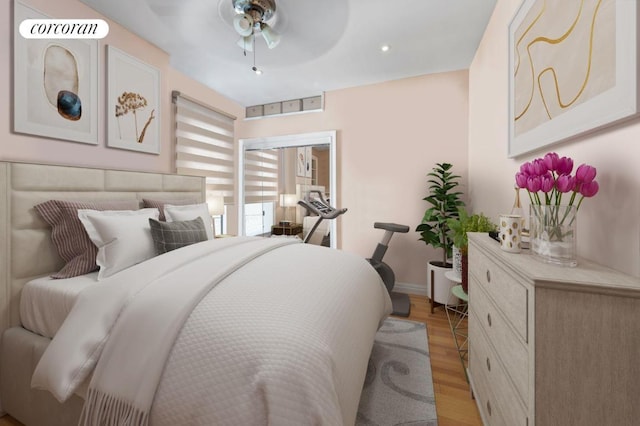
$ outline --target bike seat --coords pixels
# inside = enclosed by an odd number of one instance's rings
[[[397,224],[395,223],[387,223],[375,222],[374,224],[374,228],[379,229],[381,229],[389,231],[402,233],[406,233],[410,230],[409,226]]]

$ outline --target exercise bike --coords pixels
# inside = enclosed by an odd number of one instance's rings
[[[392,291],[395,284],[395,275],[391,267],[382,260],[388,248],[388,245],[392,237],[395,232],[406,233],[410,230],[409,226],[392,223],[388,223],[374,222],[374,228],[378,229],[382,229],[386,231],[380,243],[378,243],[374,252],[371,258],[367,259],[378,273],[382,279],[392,300],[393,310],[392,315],[407,317],[410,315],[410,300],[407,294],[395,292]]]
[[[391,298],[393,306],[393,315],[408,317],[410,313],[410,301],[407,294],[393,292],[392,290],[395,284],[395,275],[391,267],[382,261],[394,232],[407,233],[410,228],[405,225],[401,225],[393,223],[386,223],[376,222],[373,227],[377,229],[382,229],[386,231],[381,242],[377,245],[372,257],[367,259],[378,273],[383,281]],[[305,198],[297,203],[304,207],[309,211],[319,216],[319,218],[314,225],[305,238],[303,242],[307,243],[323,219],[334,219],[347,212],[347,208],[341,209],[337,209],[331,206],[327,200],[325,200],[321,192],[313,190]],[[315,192],[316,196],[312,196]]]

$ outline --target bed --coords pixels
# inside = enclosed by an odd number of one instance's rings
[[[364,260],[350,254],[301,243],[295,240],[242,237],[209,240],[157,256],[100,281],[88,275],[83,283],[65,281],[59,312],[42,314],[38,305],[39,293],[48,294],[52,282],[46,277],[62,267],[45,223],[34,213],[33,205],[52,199],[81,200],[204,199],[204,180],[197,177],[4,162],[0,164],[0,241],[4,245],[0,259],[0,332],[0,408],[27,425],[77,425],[82,413],[83,424],[96,424],[106,417],[118,425],[123,416],[135,420],[130,424],[353,424],[375,332],[391,309],[385,286]],[[22,288],[28,285],[21,303]]]

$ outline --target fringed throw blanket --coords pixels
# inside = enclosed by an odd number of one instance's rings
[[[66,399],[89,374],[93,373],[81,421],[82,425],[254,424],[258,423],[325,424],[353,423],[373,338],[380,322],[389,312],[389,299],[376,273],[361,258],[325,248],[295,244],[292,240],[240,238],[197,244],[150,260],[118,275],[123,277],[100,285],[113,287],[81,298],[45,353],[34,375],[33,386],[50,390],[61,400]]]

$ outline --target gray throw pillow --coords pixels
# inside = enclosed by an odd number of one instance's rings
[[[208,240],[203,219],[199,217],[193,220],[170,222],[162,222],[149,218],[152,238],[154,242],[155,250],[158,255],[189,245],[199,242]]]

